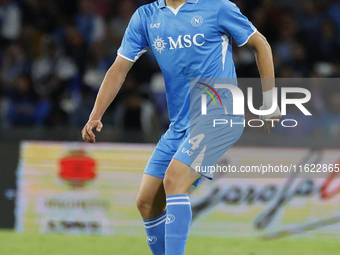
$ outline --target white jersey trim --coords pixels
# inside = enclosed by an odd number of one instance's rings
[[[125,56],[118,52],[117,54],[123,58],[131,62],[135,63],[141,56],[142,55],[146,52],[147,52],[147,48],[149,47],[147,47],[145,48],[138,53],[134,59],[134,60],[131,59]]]
[[[131,62],[135,63],[136,61],[129,58],[125,56],[120,53],[117,53],[117,55]]]
[[[147,48],[149,47],[147,47],[145,48],[138,53],[134,60],[135,61],[137,61],[143,54],[147,52]]]
[[[227,52],[229,44],[229,37],[226,35],[225,35],[221,36],[221,37],[223,41],[222,42],[222,56],[223,72],[225,69],[225,65]]]
[[[249,39],[257,32],[257,29],[255,29],[253,33],[250,34],[245,42],[240,45],[237,46],[240,47],[241,47],[248,43]]]

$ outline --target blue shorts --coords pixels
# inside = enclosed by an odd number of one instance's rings
[[[204,116],[195,124],[186,130],[179,132],[172,130],[171,126],[161,138],[147,164],[144,173],[155,177],[163,179],[166,171],[172,159],[176,159],[191,167],[196,171],[199,169],[209,169],[209,166],[214,166],[219,159],[241,136],[243,132],[244,126],[240,123],[244,123],[244,116],[224,115],[222,116],[217,110],[216,113],[210,112],[209,117]],[[204,171],[199,171],[203,176],[211,180],[213,179],[214,172]],[[213,128],[213,119],[224,119],[219,123],[225,123],[214,126]],[[195,187],[200,183],[201,179],[194,183]],[[231,128],[231,122],[240,124],[233,125]]]

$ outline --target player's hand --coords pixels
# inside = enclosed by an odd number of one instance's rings
[[[277,109],[272,114],[265,116],[259,116],[261,120],[262,119],[265,123],[264,126],[265,132],[269,134],[271,128],[275,128],[275,126],[279,121],[282,117],[279,107],[277,107]],[[265,110],[263,106],[262,107],[261,105],[260,110]]]
[[[89,120],[86,124],[82,130],[82,136],[83,140],[90,143],[94,143],[96,142],[95,135],[93,131],[94,128],[97,132],[100,132],[103,127],[103,125],[101,121],[99,120]]]

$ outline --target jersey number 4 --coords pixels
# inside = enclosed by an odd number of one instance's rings
[[[203,133],[201,134],[200,134],[196,136],[189,140],[189,142],[192,146],[191,149],[193,150],[197,150],[195,149],[199,148],[200,143],[201,143],[205,136]]]

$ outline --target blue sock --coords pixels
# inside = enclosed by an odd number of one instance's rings
[[[165,243],[164,238],[165,234],[165,230],[166,212],[163,213],[163,214],[155,218],[147,220],[144,221],[144,225],[146,230],[147,236],[147,242],[151,250],[153,255],[165,255]]]
[[[185,194],[179,195],[171,195],[166,197],[167,205],[167,215],[165,229],[165,255],[185,255],[185,249],[188,237],[189,229],[192,217],[191,205],[190,204],[189,196]]]

